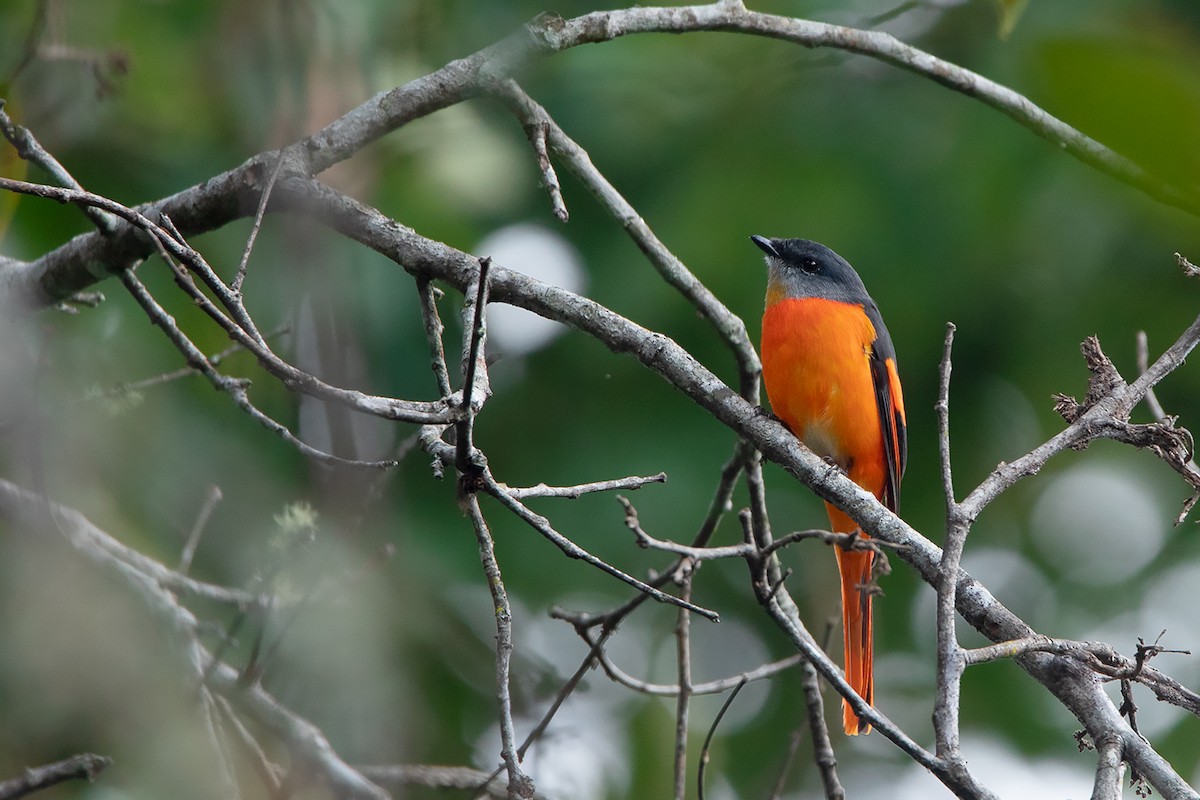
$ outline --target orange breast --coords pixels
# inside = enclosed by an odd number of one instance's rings
[[[769,306],[764,314],[761,347],[764,383],[773,412],[813,451],[838,463],[856,483],[877,495],[883,491],[886,471],[883,440],[869,360],[875,329],[860,306],[821,299],[784,299]]]

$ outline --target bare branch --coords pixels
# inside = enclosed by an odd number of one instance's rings
[[[689,715],[692,696],[690,621],[690,612],[685,608],[680,608],[677,613],[677,620],[675,628],[677,671],[679,684],[676,699],[675,740],[674,745],[674,800],[685,800],[687,780],[687,760]],[[690,601],[692,580],[699,565],[685,563],[681,568],[681,600]],[[707,740],[700,768],[702,772],[707,751]]]
[[[190,377],[203,375],[199,369],[189,366],[137,380],[119,383],[101,391],[105,396],[120,397],[138,393],[146,389]],[[232,355],[246,350],[240,343],[233,343],[222,351],[206,356],[208,363],[213,367],[217,367]],[[264,335],[269,339],[291,332],[290,326],[282,325]]]
[[[988,105],[1088,165],[1143,192],[1161,202],[1198,215],[1200,203],[1191,187],[1173,186],[1147,173],[1144,169],[1064,123],[1018,93],[979,74],[905,44],[889,34],[747,11],[736,5],[718,2],[709,5],[672,8],[638,8],[589,14],[569,20],[553,19],[531,27],[533,34],[551,50],[558,51],[584,43],[597,43],[636,33],[682,33],[703,30],[718,30],[761,35],[784,40],[809,48],[825,47],[860,54],[927,78]]]
[[[549,486],[544,483],[529,487],[508,487],[503,484],[499,484],[509,495],[518,500],[545,497],[576,499],[586,494],[606,491],[623,490],[635,491],[649,484],[666,482],[667,476],[664,471],[650,476],[635,476],[568,486]]]
[[[284,163],[282,152],[277,159],[267,183],[262,191],[261,198],[256,211],[253,224],[236,271],[235,276],[230,285],[230,289],[233,296],[240,299],[242,295],[242,288],[246,275],[249,259],[262,224],[271,195]]]
[[[933,718],[938,756],[959,767],[964,767],[961,761],[959,729],[960,683],[965,664],[956,636],[956,590],[962,554],[970,526],[970,518],[962,515],[954,494],[951,467],[949,433],[949,401],[954,325],[948,323],[940,371],[939,392],[936,406],[946,507],[946,536],[938,572],[936,624],[937,634],[937,673]]]
[[[491,535],[474,493],[464,494],[461,503],[464,511],[470,518],[475,531],[481,560],[494,605],[497,636],[495,661],[497,693],[500,714],[501,756],[508,773],[508,795],[511,800],[518,800],[531,797],[534,793],[533,781],[521,770],[516,748],[510,692],[510,668],[512,648],[512,627],[511,610],[495,554]]]
[[[1146,665],[1146,661],[1160,653],[1181,652],[1139,642],[1135,658],[1131,660],[1117,652],[1111,645],[1098,642],[1082,642],[1051,638],[1035,634],[1027,637],[965,651],[963,655],[967,666],[1005,658],[1016,658],[1033,653],[1047,653],[1070,657],[1107,680],[1133,680],[1151,689],[1158,699],[1179,707],[1200,717],[1200,695],[1160,672]]]
[[[1200,267],[1198,267],[1185,257],[1178,252],[1174,254],[1178,265],[1187,277],[1200,277]]]
[[[551,200],[552,211],[556,218],[565,223],[569,220],[569,213],[565,204],[558,178],[547,152],[547,136],[550,125],[546,122],[535,120],[525,122],[525,131],[533,149],[542,178],[543,184]]]
[[[544,128],[556,152],[566,159],[568,166],[622,226],[667,282],[681,293],[713,325],[737,358],[742,382],[741,393],[752,402],[757,402],[761,365],[756,351],[747,334],[744,322],[734,314],[662,243],[632,206],[594,165],[586,151],[567,136],[540,105],[533,101],[515,81],[505,80],[489,86],[526,126],[535,125]]]
[[[0,294],[41,306],[116,271],[152,320],[161,326],[189,363],[253,417],[307,454],[333,464],[333,457],[307,447],[248,402],[245,382],[221,374],[137,281],[130,263],[159,249],[183,291],[287,388],[380,416],[424,424],[419,441],[442,463],[453,463],[473,480],[460,495],[473,520],[497,612],[497,681],[501,709],[502,748],[511,796],[533,792],[520,770],[508,694],[512,619],[476,490],[484,490],[570,556],[584,560],[643,592],[612,613],[573,623],[587,641],[595,624],[602,630],[584,664],[606,661],[602,645],[615,623],[649,597],[679,606],[676,794],[683,797],[689,696],[693,693],[688,639],[691,612],[717,616],[690,603],[692,559],[740,557],[748,562],[759,601],[800,652],[817,752],[830,751],[816,676],[824,677],[888,738],[962,797],[988,797],[958,755],[958,683],[967,662],[954,636],[955,610],[989,637],[1030,637],[1031,629],[959,568],[969,525],[994,497],[1062,451],[1104,437],[1153,450],[1200,490],[1190,435],[1161,414],[1156,425],[1130,425],[1129,411],[1194,348],[1200,332],[1188,333],[1128,385],[1096,345],[1088,351],[1092,379],[1084,403],[1063,402],[1069,428],[1013,465],[1003,465],[960,504],[955,501],[950,459],[948,403],[953,326],[947,332],[938,413],[947,519],[946,550],[939,550],[844,477],[828,470],[777,423],[757,410],[758,362],[743,325],[668,249],[562,129],[509,77],[531,61],[573,46],[641,32],[728,30],[859,53],[925,76],[996,108],[1091,165],[1171,204],[1200,214],[1200,203],[1188,190],[1158,181],[1003,87],[881,34],[749,12],[738,0],[685,8],[630,8],[565,20],[546,14],[514,37],[365,104],[305,141],[266,155],[139,213],[76,189],[56,193],[11,180],[0,185],[119,216],[108,242],[82,236],[31,265],[2,266]],[[740,439],[692,547],[661,541],[645,534],[626,500],[627,519],[640,544],[673,553],[686,575],[681,599],[658,590],[667,578],[639,581],[584,550],[522,504],[522,499],[642,486],[648,480],[634,477],[577,486],[515,489],[497,483],[471,440],[475,414],[487,390],[482,313],[490,288],[497,298],[575,326],[613,350],[636,358],[730,428]],[[482,262],[468,255],[423,238],[378,213],[314,185],[311,176],[410,120],[484,92],[499,96],[526,128],[556,214],[565,220],[566,208],[550,154],[564,161],[629,233],[665,279],[707,317],[739,360],[737,393],[668,337],[641,327],[590,301]],[[805,530],[773,540],[768,522],[757,448],[856,520],[881,544],[896,548],[938,591],[937,754],[927,752],[851,691],[802,622],[776,556],[779,549],[799,539],[833,535]],[[417,279],[440,400],[423,404],[367,396],[328,385],[274,355],[240,297],[247,263],[268,206],[286,208],[311,203],[336,228],[393,259]],[[1099,648],[1031,646],[1010,654],[1079,717],[1101,749],[1095,796],[1108,797],[1123,756],[1167,797],[1189,796],[1183,780],[1138,736],[1130,703],[1117,710],[1089,674],[1171,688],[1145,662],[1164,649],[1140,645],[1132,665]],[[377,790],[340,760],[312,725],[286,715],[272,727],[268,696],[250,699],[247,715],[280,737],[300,762],[312,762],[345,796],[380,796]],[[252,213],[256,219],[232,283],[228,286],[184,237]],[[463,391],[453,397],[442,342],[442,329],[429,280],[444,279],[466,296]],[[185,574],[158,577],[105,546],[101,551],[176,625],[194,667],[206,654],[194,639],[195,619],[166,596],[167,580],[186,583]],[[751,497],[742,543],[725,547],[707,546],[743,471]],[[235,696],[223,681],[232,668],[211,657],[214,689]],[[822,773],[828,797],[841,792],[831,763]],[[204,515],[184,551],[182,573],[191,559]],[[455,446],[441,440],[450,425],[456,428]],[[576,685],[569,682],[547,718]],[[219,707],[205,694],[205,714]],[[226,738],[213,732],[219,753]]]
[[[771,793],[768,800],[780,800],[785,790],[787,778],[798,753],[803,739],[802,729],[797,729],[790,735],[787,751],[782,765],[779,771],[779,776]]]
[[[171,316],[162,308],[131,270],[125,270],[121,276],[121,281],[150,318],[167,336],[184,357],[190,367],[206,377],[215,388],[228,394],[239,408],[265,428],[278,436],[306,456],[321,463],[373,469],[389,468],[396,465],[389,461],[372,462],[343,459],[312,447],[299,439],[288,428],[262,412],[250,401],[247,391],[247,381],[231,378],[218,372],[199,349],[178,327]]]
[[[69,780],[84,779],[90,782],[102,771],[112,763],[112,758],[89,753],[85,753],[54,763],[25,769],[22,777],[0,782],[0,800],[14,800]]]
[[[156,581],[153,569],[143,572],[140,567],[152,562],[144,556],[124,559],[116,554],[126,549],[75,510],[56,504],[0,479],[0,518],[15,526],[38,532],[56,533],[91,561],[115,573],[143,605],[154,614],[186,654],[189,669],[197,687],[206,686],[229,700],[261,726],[279,738],[292,753],[292,757],[321,776],[338,797],[350,800],[386,800],[386,794],[344,763],[321,732],[312,724],[284,707],[258,685],[246,686],[237,670],[223,663],[215,662],[195,638],[199,624],[192,612],[179,604],[175,596]],[[201,677],[210,661],[214,666],[207,680],[202,682]]]
[[[710,746],[720,722],[745,683],[741,682],[733,688],[716,715],[703,743],[697,775],[697,794],[698,800],[704,800],[704,780],[705,770],[709,761]],[[683,794],[683,789],[677,785],[676,796],[682,800]]]
[[[744,544],[722,547],[694,547],[677,544],[673,542],[658,540],[651,536],[641,527],[636,509],[627,498],[618,494],[617,499],[625,510],[624,522],[627,528],[635,534],[638,546],[660,550],[682,556],[691,561],[698,561],[727,558],[744,558],[755,554],[754,545]]]
[[[463,310],[463,324],[462,369],[464,380],[459,419],[456,424],[456,466],[463,480],[474,482],[485,463],[473,444],[473,430],[475,414],[490,395],[490,387],[484,351],[486,332],[484,316],[488,292],[488,278],[491,262],[490,258],[482,258],[479,263],[471,288],[464,295],[466,300]],[[467,491],[474,491],[473,485]]]
[[[260,744],[237,715],[226,697],[217,697],[217,706],[221,714],[221,719],[224,728],[233,732],[233,736],[250,759],[251,765],[266,789],[274,796],[279,792],[282,785],[282,770],[271,762]]]
[[[493,496],[528,524],[557,546],[569,557],[582,560],[589,564],[638,589],[657,601],[688,609],[703,616],[711,621],[719,621],[719,615],[715,612],[673,596],[627,574],[583,549],[554,529],[546,518],[533,512],[502,489],[486,469],[481,476],[482,490]]]
[[[1133,163],[1063,123],[1021,95],[982,76],[902,43],[888,34],[751,12],[737,2],[716,2],[709,5],[665,8],[633,8],[595,13],[569,20],[546,14],[511,37],[409,83],[377,95],[300,143],[254,157],[238,167],[142,209],[146,217],[170,216],[186,236],[218,228],[236,218],[249,215],[261,197],[261,185],[281,154],[283,158],[281,181],[290,177],[309,178],[354,155],[369,143],[418,119],[490,89],[534,60],[582,44],[604,41],[631,34],[720,30],[784,39],[808,47],[827,47],[861,54],[915,73],[985,103],[1079,159],[1164,203],[1198,214],[1200,205],[1194,192],[1164,184]],[[150,252],[149,244],[130,227],[121,227],[112,238],[86,233],[36,261],[6,269],[0,282],[0,306],[21,305],[39,307],[55,304]]]
[[[189,569],[196,550],[210,515],[222,498],[222,493],[219,487],[211,484],[206,491],[205,499],[182,551],[178,570],[180,574],[186,575]]]
[[[747,683],[771,678],[797,665],[805,663],[803,657],[797,654],[724,678],[691,685],[690,694],[694,696],[702,696],[727,692],[742,683]],[[630,675],[615,664],[604,649],[600,649],[595,657],[607,676],[616,683],[637,692],[651,696],[670,697],[678,697],[681,687],[677,684],[657,684],[641,680]],[[586,635],[586,625],[576,625],[586,642],[591,643],[591,638]],[[571,621],[578,622],[579,618],[560,612],[559,617]]]
[[[939,452],[942,471],[943,489],[947,506],[947,515],[951,514],[956,503],[954,490],[950,452],[949,423],[949,392],[952,369],[951,355],[954,335],[956,328],[953,323],[947,322],[943,354],[939,374],[939,387],[938,398],[935,408],[938,424]]]
[[[503,788],[492,784],[494,777],[475,769],[464,767],[418,764],[388,765],[359,766],[355,768],[369,779],[382,785],[400,787],[415,786],[439,789],[461,789],[482,792],[484,796],[491,798],[505,798],[509,795]],[[536,793],[532,798],[543,798],[542,793]]]
[[[1175,418],[1168,415],[1158,400],[1154,388],[1149,388],[1145,395],[1145,402],[1157,422],[1161,425],[1173,427]],[[1147,337],[1145,331],[1138,331],[1136,338],[1136,356],[1139,375],[1145,374],[1148,369],[1149,358]],[[1195,491],[1184,503],[1175,521],[1176,525],[1180,525],[1200,500],[1200,487],[1194,482]],[[1189,457],[1180,469],[1182,475],[1200,475],[1200,470],[1193,457]],[[1191,264],[1177,253],[1176,258],[1189,265]],[[1200,276],[1200,269],[1195,273]]]
[[[1002,464],[961,502],[961,512],[972,519],[998,495],[1023,478],[1038,473],[1049,459],[1069,448],[1078,447],[1098,437],[1125,439],[1139,446],[1150,444],[1149,437],[1141,444],[1134,440],[1137,436],[1150,437],[1155,434],[1171,436],[1161,428],[1152,433],[1143,426],[1130,426],[1127,421],[1132,410],[1155,384],[1179,366],[1200,340],[1200,318],[1196,319],[1166,351],[1133,383],[1127,385],[1116,376],[1119,385],[1112,385],[1108,395],[1099,395],[1089,388],[1089,398],[1096,398],[1083,404],[1060,400],[1059,404],[1072,420],[1068,427],[1026,455],[1008,464]],[[1115,372],[1096,344],[1085,343],[1085,349],[1092,352],[1088,362],[1103,374],[1101,380],[1105,386],[1112,383]],[[1166,461],[1179,471],[1185,466],[1172,456]],[[1178,448],[1172,447],[1168,450],[1173,454],[1178,453]]]
[[[845,794],[837,772],[837,760],[824,714],[824,705],[820,687],[818,671],[806,660],[802,665],[802,681],[809,731],[813,741],[813,759],[820,775],[826,800],[844,800]]]
[[[643,328],[589,300],[496,265],[491,275],[493,300],[513,303],[588,333],[614,351],[630,355],[654,371],[812,489],[820,498],[836,503],[872,537],[901,546],[900,556],[935,586],[942,551],[882,506],[874,497],[806,449],[777,421],[760,413],[668,338]],[[322,211],[321,218],[360,242],[394,259],[415,275],[439,278],[461,288],[469,281],[471,257],[424,238],[368,208],[318,186],[308,189]],[[1051,690],[1075,715],[1097,730],[1126,726],[1106,696],[1079,676],[1060,668],[1052,656],[1033,654],[1017,662]],[[1030,629],[974,580],[960,570],[955,605],[970,624],[993,639],[1017,639],[1030,635]],[[995,492],[1021,478],[1021,466],[1040,463],[1069,446],[1070,435],[1051,440],[1026,458],[1025,464],[1001,466],[992,482],[963,501],[961,512],[969,515]],[[1186,784],[1152,748],[1127,740],[1126,754],[1142,762],[1159,787],[1181,790]],[[1175,366],[1197,331],[1191,330],[1151,368],[1146,377],[1130,385],[1129,396],[1145,390]],[[789,612],[780,609],[774,617],[795,642],[802,641]],[[917,760],[936,771],[940,762],[916,748]],[[822,675],[841,688],[837,669],[829,662]],[[766,517],[757,501],[751,505],[756,515]],[[864,705],[860,711],[876,722]],[[753,497],[758,482],[750,482]],[[770,585],[758,590],[769,594]]]
[[[1123,767],[1120,737],[1115,734],[1102,735],[1099,740],[1094,742],[1097,752],[1097,764],[1093,791],[1091,796],[1092,800],[1119,800],[1122,796],[1121,782]]]
[[[444,328],[437,310],[436,299],[442,295],[441,291],[431,286],[428,279],[419,278],[416,282],[421,303],[423,321],[431,356],[431,366],[434,372],[441,398],[448,397],[452,392],[442,338]]]
[[[63,187],[82,191],[83,188],[58,160],[45,149],[29,130],[15,123],[6,112],[4,99],[0,97],[0,132],[13,146],[21,158],[37,165],[47,172]],[[110,213],[91,206],[81,208],[101,233],[110,234],[114,231],[117,221]]]

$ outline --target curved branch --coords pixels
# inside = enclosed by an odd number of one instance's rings
[[[862,489],[804,447],[776,420],[760,412],[670,338],[645,328],[588,299],[495,264],[491,272],[492,300],[517,305],[585,332],[615,352],[629,354],[675,387],[823,498],[840,507],[870,535],[898,547],[898,555],[916,569],[926,583],[937,585],[942,551]],[[475,257],[423,237],[397,222],[320,184],[310,183],[306,205],[318,219],[389,258],[419,278],[438,278],[465,291],[474,271]],[[1092,732],[1120,730],[1128,758],[1165,797],[1194,797],[1189,786],[1153,748],[1133,732],[1087,670],[1073,661],[1042,653],[1030,653],[1016,660],[1020,666],[1048,689]],[[959,570],[954,605],[966,621],[994,642],[1033,636],[1034,631],[963,570]],[[1136,402],[1132,394],[1147,389],[1181,358],[1187,339],[1200,333],[1200,322],[1121,397],[1126,402]],[[829,663],[823,676],[840,686],[840,672]]]
[[[138,208],[149,219],[168,214],[185,237],[221,227],[234,219],[253,216],[276,168],[280,178],[311,177],[348,158],[372,142],[414,120],[481,94],[498,81],[515,75],[532,61],[582,44],[602,42],[637,33],[682,33],[702,31],[727,31],[776,38],[812,48],[827,47],[867,56],[922,76],[985,103],[1084,162],[1166,204],[1200,216],[1200,196],[1194,187],[1180,188],[1156,179],[1136,164],[1067,125],[1020,94],[978,74],[906,44],[885,33],[752,12],[739,3],[719,2],[705,5],[670,8],[635,8],[591,13],[568,21],[548,13],[500,42],[397,88],[382,92],[309,137],[279,150],[258,154],[237,167],[176,194]],[[130,225],[119,225],[113,234],[85,233],[33,262],[12,264],[0,271],[0,307],[42,307],[54,305],[152,252],[152,245]]]
[[[98,528],[79,511],[55,503],[6,481],[0,479],[0,519],[7,523],[6,529],[54,530],[74,548],[92,561],[116,572],[125,584],[170,632],[186,654],[190,676],[198,683],[206,673],[208,682],[202,686],[228,698],[260,725],[279,737],[291,751],[295,760],[304,764],[322,776],[338,797],[359,800],[386,800],[388,794],[346,764],[315,725],[286,708],[257,684],[247,685],[239,672],[223,662],[215,661],[196,639],[199,620],[159,583],[155,570],[142,571],[150,559],[139,554],[136,558],[121,558],[128,549],[107,533]]]

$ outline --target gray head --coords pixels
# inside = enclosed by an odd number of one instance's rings
[[[848,262],[824,245],[805,239],[777,239],[754,235],[750,239],[766,254],[765,261],[768,267],[768,305],[780,300],[816,297],[843,302],[866,304],[871,302],[862,280]]]

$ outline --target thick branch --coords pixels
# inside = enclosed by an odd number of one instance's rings
[[[823,498],[842,508],[872,536],[899,547],[899,556],[916,568],[926,582],[936,585],[942,551],[885,508],[876,499],[802,446],[781,423],[758,411],[669,338],[634,323],[587,299],[495,264],[491,276],[493,301],[515,304],[588,333],[614,351],[631,355],[693,400]],[[365,245],[384,254],[420,278],[439,278],[465,291],[476,263],[473,257],[423,237],[367,207],[319,187],[311,187],[312,197],[323,210],[319,217]],[[1017,662],[1052,692],[1092,731],[1120,730],[1126,738],[1126,754],[1164,795],[1190,798],[1190,788],[1161,757],[1131,732],[1108,698],[1084,670],[1045,654],[1030,654]],[[971,577],[960,570],[956,590],[956,608],[971,625],[994,641],[1025,638],[1034,632]],[[1128,389],[1127,402],[1169,371],[1168,364],[1177,362],[1200,327],[1200,322]],[[1057,453],[1069,445],[1055,438],[1052,442]],[[1039,447],[1038,457],[1049,458]]]
[[[599,12],[568,20],[547,14],[506,39],[400,87],[379,94],[311,136],[281,150],[258,154],[234,169],[138,209],[152,220],[167,214],[185,237],[218,228],[235,219],[253,216],[278,164],[280,179],[314,176],[351,156],[370,143],[412,121],[475,96],[499,80],[516,75],[530,61],[586,43],[601,42],[636,33],[678,33],[719,30],[778,38],[811,48],[826,47],[861,54],[926,77],[991,106],[1077,158],[1165,203],[1200,215],[1200,201],[1193,187],[1181,189],[1156,180],[1140,167],[1062,122],[1019,94],[980,75],[898,41],[889,34],[751,12],[738,3],[718,2],[707,5],[672,8],[636,8]],[[149,240],[132,226],[120,224],[113,235],[83,234],[36,261],[0,269],[0,306],[46,307],[63,300],[153,252]]]

